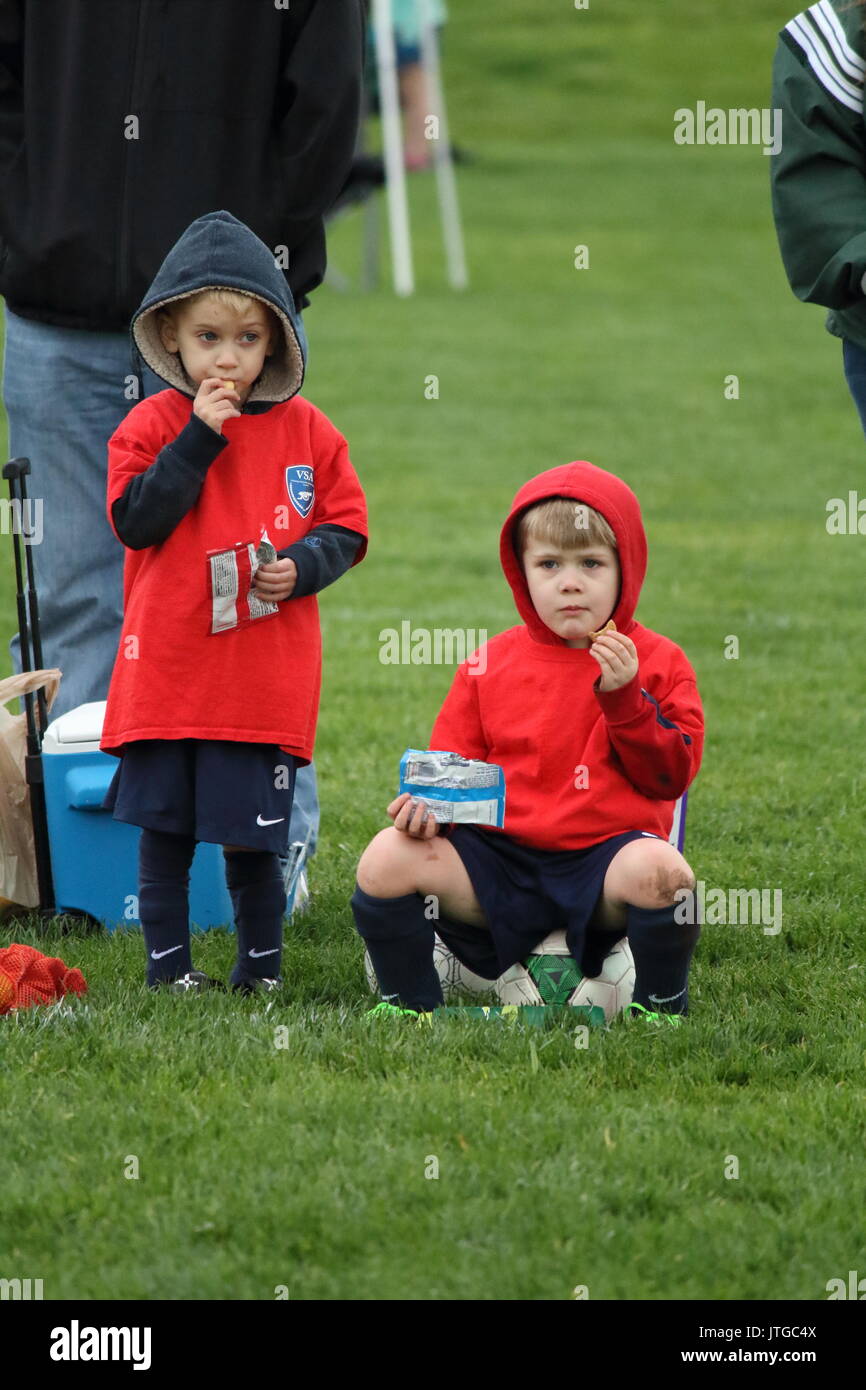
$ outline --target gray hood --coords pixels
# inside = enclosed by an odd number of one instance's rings
[[[136,348],[151,370],[169,385],[190,397],[196,394],[177,356],[162,345],[156,314],[157,309],[202,290],[221,288],[243,291],[264,302],[275,312],[283,328],[282,342],[268,359],[246,402],[262,406],[288,400],[300,390],[304,379],[305,359],[297,326],[299,321],[289,286],[271,251],[248,227],[225,210],[202,215],[189,226],[169,252],[132,321],[131,329]]]

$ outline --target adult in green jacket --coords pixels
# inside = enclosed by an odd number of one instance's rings
[[[866,0],[821,0],[792,19],[780,33],[773,71],[772,107],[782,110],[782,146],[771,162],[773,210],[782,257],[792,289],[801,300],[827,306],[827,330],[843,340],[844,373],[866,432],[866,131],[863,108],[864,77],[866,73]]]

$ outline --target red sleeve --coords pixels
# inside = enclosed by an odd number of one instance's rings
[[[465,758],[487,761],[489,751],[481,720],[477,696],[477,679],[463,665],[457,668],[451,688],[434,723],[429,745],[431,749],[453,752]]]
[[[678,680],[663,694],[654,694],[642,686],[639,672],[627,685],[610,692],[595,691],[604,716],[611,744],[621,763],[625,774],[638,791],[653,799],[675,800],[689,787],[700,767],[704,736],[703,712],[693,673]]]
[[[145,413],[136,414],[134,423],[130,420],[134,412],[130,412],[114,433],[108,443],[107,506],[107,519],[115,536],[122,542],[122,538],[116,530],[112,513],[113,504],[121,497],[132,478],[146,471],[154,462],[161,449],[168,442],[164,430],[153,430],[153,438],[148,438],[152,431],[144,427]]]
[[[351,564],[356,565],[363,559],[367,549],[368,526],[366,500],[359,480],[349,457],[348,444],[344,436],[318,411],[314,424],[314,457],[316,461],[316,492],[311,529],[326,524],[337,525],[360,534],[364,537]]]

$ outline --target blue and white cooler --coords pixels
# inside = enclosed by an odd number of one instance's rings
[[[102,805],[119,760],[99,750],[106,702],[87,703],[55,719],[48,727],[42,743],[44,784],[56,912],[87,913],[113,931],[117,926],[138,926],[138,827],[115,820]],[[193,930],[234,925],[232,904],[225,882],[224,861],[220,845],[198,843],[190,872],[190,922]]]

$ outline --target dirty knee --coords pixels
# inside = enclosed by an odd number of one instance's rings
[[[668,906],[682,899],[684,891],[693,892],[696,886],[695,876],[687,866],[676,866],[670,867],[658,866],[641,886],[651,901],[651,905],[659,908]]]

